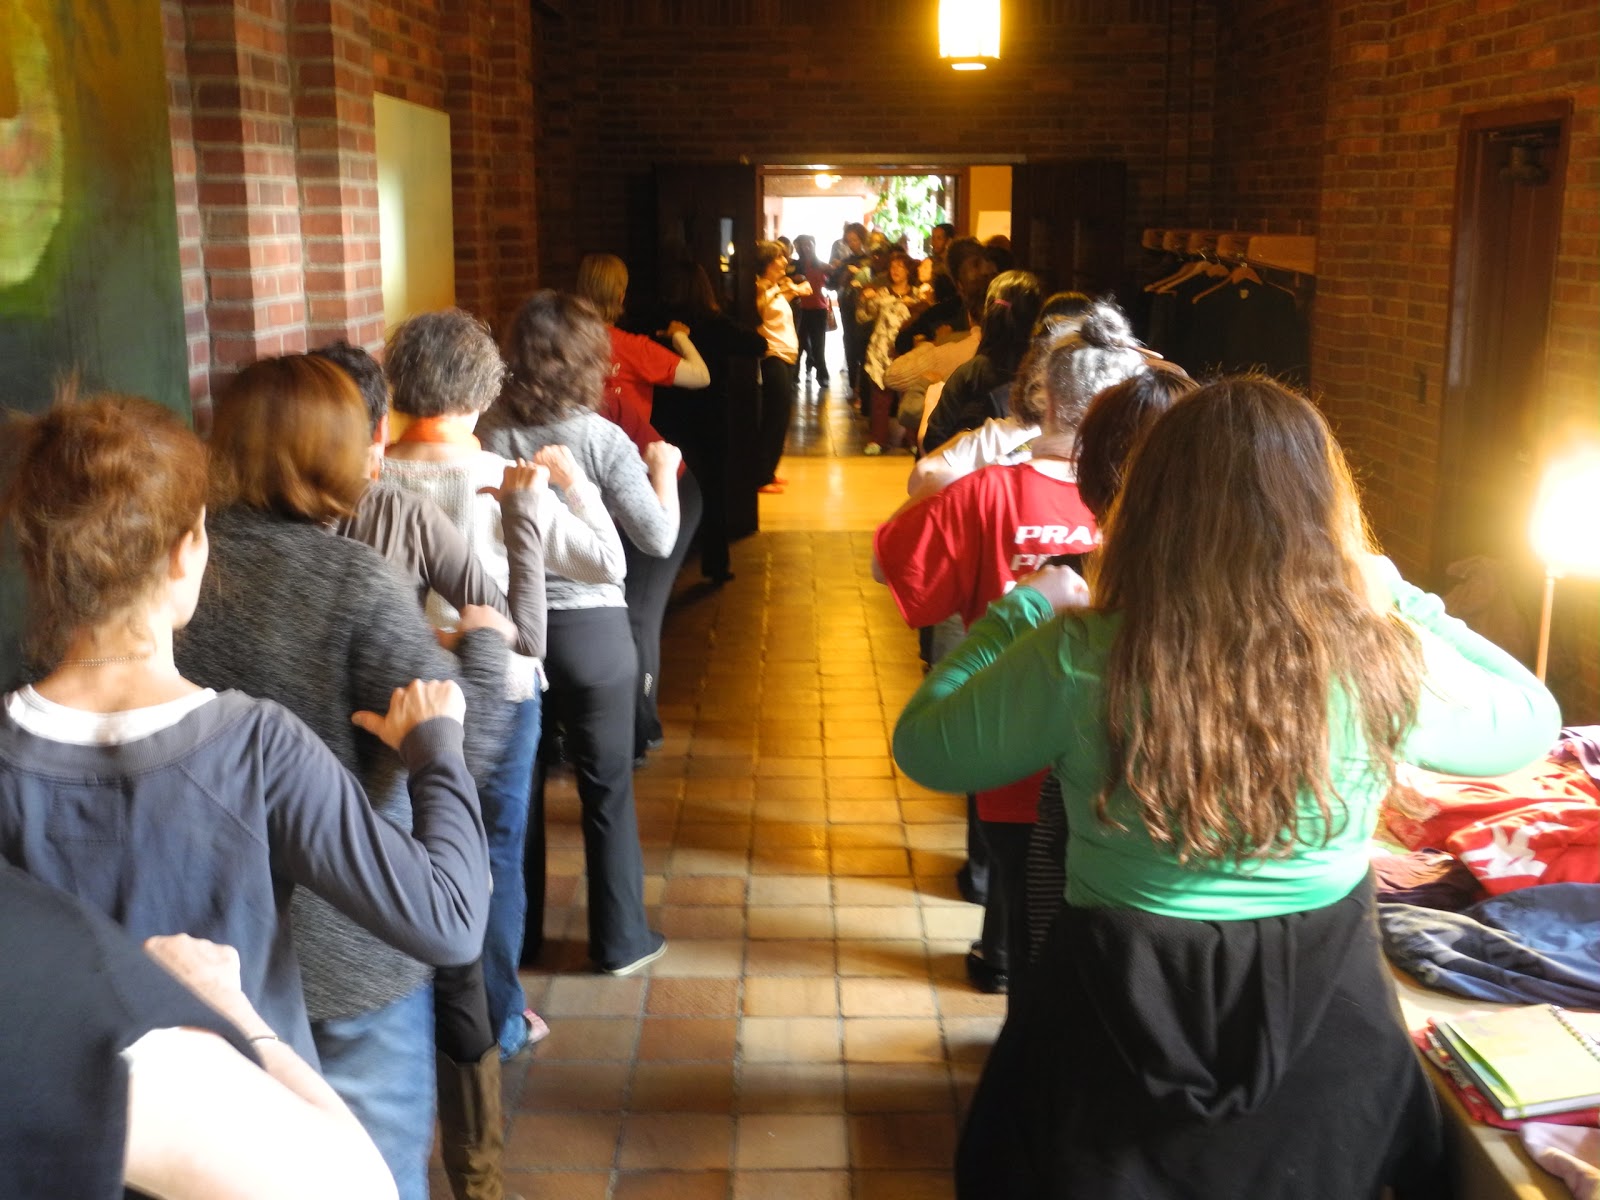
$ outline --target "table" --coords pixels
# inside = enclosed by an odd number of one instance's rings
[[[1571,1193],[1561,1181],[1531,1162],[1515,1133],[1498,1129],[1472,1120],[1437,1067],[1425,1063],[1445,1113],[1447,1138],[1461,1184],[1456,1200],[1571,1200]],[[1430,1018],[1453,1017],[1472,1011],[1512,1007],[1464,998],[1424,987],[1409,976],[1391,967],[1398,999],[1408,1029],[1421,1028]]]

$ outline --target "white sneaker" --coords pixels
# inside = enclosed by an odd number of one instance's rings
[[[614,968],[600,967],[600,973],[614,977],[622,977],[631,975],[661,958],[666,952],[668,944],[666,937],[656,932],[653,936],[659,940],[653,949],[634,961]]]

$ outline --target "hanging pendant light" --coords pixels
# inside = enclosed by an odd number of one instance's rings
[[[1001,0],[940,0],[939,11],[940,55],[954,70],[974,71],[983,70],[1000,56]]]

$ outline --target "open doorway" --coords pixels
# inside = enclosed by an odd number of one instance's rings
[[[823,255],[842,237],[845,225],[856,223],[885,234],[891,242],[903,242],[908,253],[920,258],[928,253],[927,240],[934,225],[958,221],[961,169],[936,166],[879,166],[807,164],[799,166],[769,166],[759,171],[764,236],[770,238],[812,235]]]

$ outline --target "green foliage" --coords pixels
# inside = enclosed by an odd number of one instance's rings
[[[872,227],[882,231],[894,242],[904,237],[909,252],[920,255],[925,253],[925,241],[932,226],[949,220],[946,208],[941,201],[944,185],[943,177],[936,175],[891,175],[866,178],[867,186],[877,189],[878,202],[869,219]]]

